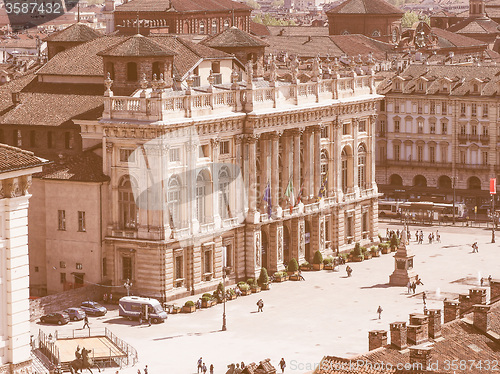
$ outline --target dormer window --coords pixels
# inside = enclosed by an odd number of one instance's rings
[[[442,88],[442,91],[446,93],[448,92],[448,85],[446,84],[444,84]]]
[[[418,91],[422,92],[423,90],[424,92],[424,82],[420,81],[418,84]]]
[[[396,81],[395,86],[395,90],[400,91],[401,91],[401,83],[400,81]]]
[[[473,91],[474,93],[478,93],[479,92],[479,88],[477,84],[474,84],[473,87]]]

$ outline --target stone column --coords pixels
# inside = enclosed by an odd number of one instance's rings
[[[299,192],[301,187],[300,180],[300,174],[304,172],[300,168],[300,149],[301,141],[300,143],[301,133],[299,130],[294,130],[293,133],[293,175],[294,195],[293,200],[294,204]]]
[[[321,128],[318,126],[314,126],[314,139],[313,156],[314,178],[314,185],[312,193],[315,197],[318,196],[320,188],[323,181],[321,181],[321,161],[320,163],[321,157]]]
[[[263,210],[260,212],[267,212],[267,203],[263,200],[268,183],[271,187],[270,172],[270,163],[269,157],[270,151],[269,142],[269,138],[268,134],[264,134],[260,139],[260,150],[259,154],[260,158],[260,189],[257,204],[257,206],[264,206]]]
[[[256,149],[257,137],[253,136],[248,136],[246,139],[246,143],[248,147],[248,185],[249,215],[253,215],[253,217],[250,217],[250,222],[254,224],[254,219],[257,208],[257,193],[256,186],[257,177],[256,170]]]
[[[279,143],[280,135],[277,133],[273,133],[271,136],[271,166],[271,196],[272,206],[273,212],[277,213],[279,217],[281,214],[281,209],[279,205],[279,199],[281,195],[279,185]]]
[[[370,169],[370,179],[372,188],[375,189],[377,188],[376,181],[376,164],[375,160],[376,158],[376,126],[377,116],[375,115],[371,115],[369,121],[369,133],[371,145],[369,152],[369,160],[371,168]]]
[[[353,131],[353,140],[354,138],[352,155],[353,159],[352,161],[353,171],[352,175],[353,181],[353,191],[359,193],[360,189],[358,185],[358,145],[359,147],[358,140],[358,133],[359,119],[355,119],[352,121]]]
[[[282,164],[283,169],[282,174],[282,180],[280,181],[281,191],[282,197],[285,198],[285,193],[289,183],[292,174],[290,171],[290,162],[292,158],[291,155],[292,143],[293,139],[289,133],[285,133],[281,138],[282,143],[283,147]],[[281,206],[285,209],[289,209],[289,205],[287,201]],[[292,182],[294,189],[298,188],[297,187],[292,180]],[[292,202],[293,203],[294,196],[290,196]]]
[[[222,226],[219,204],[219,168],[215,167],[212,171],[212,215],[214,220],[215,226],[218,228]],[[218,165],[219,153],[219,139],[211,139],[211,147],[212,155],[211,160],[214,165]]]
[[[313,132],[311,128],[307,128],[303,135],[304,139],[304,172],[304,191],[303,196],[307,197],[308,199],[312,197],[313,193],[314,167],[313,162],[313,157],[312,136]]]
[[[337,197],[337,201],[343,200],[342,199],[343,194],[342,189],[342,162],[341,157],[342,147],[341,143],[342,137],[342,124],[337,120],[335,124],[334,137],[334,159],[335,165],[334,169],[335,169],[334,173],[335,177],[335,192]]]
[[[188,210],[187,220],[189,220],[190,224],[190,228],[191,234],[198,233],[200,225],[199,220],[197,216],[196,205],[196,168],[198,144],[192,141],[186,144],[186,148],[188,155],[188,167],[186,184],[187,188],[187,202],[186,207]]]

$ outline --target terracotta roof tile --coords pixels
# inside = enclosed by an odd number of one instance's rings
[[[126,57],[130,57],[173,56],[175,53],[162,47],[162,46],[150,39],[139,34],[137,34],[126,39],[102,51],[97,54],[99,56]]]
[[[87,151],[77,155],[63,157],[63,158],[48,165],[44,166],[43,171],[34,175],[34,177],[49,180],[61,180],[87,182],[104,182],[109,181],[109,177],[103,173],[103,169],[102,158],[91,151]]]
[[[200,44],[213,48],[234,48],[257,47],[265,47],[269,45],[260,39],[249,34],[241,30],[236,27],[232,27],[217,34],[208,37],[200,42]]]
[[[438,37],[438,41],[439,47],[443,48],[456,47],[464,47],[479,46],[483,45],[487,47],[487,44],[481,41],[462,35],[445,30],[438,28],[432,28],[432,33]]]
[[[52,42],[86,42],[94,39],[103,36],[103,34],[82,23],[76,23],[68,27],[63,30],[56,32],[48,36],[45,40]]]
[[[117,12],[125,12],[145,11],[149,12],[153,11],[202,12],[212,12],[227,11],[232,9],[239,10],[245,10],[250,12],[253,9],[245,4],[228,0],[133,0],[116,8]]]
[[[347,0],[339,5],[327,11],[327,14],[398,14],[405,14],[401,10],[383,0]]]
[[[488,18],[474,18],[470,17],[456,23],[447,29],[449,31],[462,34],[499,34],[500,32],[498,23]]]
[[[251,21],[250,24],[250,30],[251,34],[258,36],[266,36],[270,35],[270,31],[268,26],[258,23]]]
[[[0,172],[4,173],[10,171],[25,169],[43,165],[47,163],[47,160],[34,156],[34,153],[29,151],[3,144],[0,144]]]

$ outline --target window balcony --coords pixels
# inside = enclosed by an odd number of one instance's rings
[[[489,144],[490,140],[490,139],[489,135],[485,134],[484,134],[480,136],[480,140],[483,145],[485,145]]]
[[[466,134],[458,134],[458,140],[461,144],[465,144],[468,138],[468,135]]]
[[[469,140],[472,141],[478,141],[479,139],[479,135],[477,134],[472,134],[469,136]]]

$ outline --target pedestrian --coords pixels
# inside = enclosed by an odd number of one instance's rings
[[[139,325],[142,325],[144,315],[142,311],[141,310],[139,317]]]
[[[436,239],[438,243],[441,243],[439,231],[437,229],[436,234]]]
[[[383,310],[379,304],[377,311],[378,315],[379,315],[379,319],[381,319],[381,314]]]
[[[410,280],[409,280],[407,284],[408,294],[410,294],[412,289],[412,284]]]
[[[422,294],[422,297],[424,305],[426,304],[426,294],[425,290]]]
[[[196,309],[201,309],[202,305],[202,302],[200,297],[196,302]]]
[[[150,327],[152,323],[151,322],[151,317],[149,313],[148,315],[148,319],[147,317],[148,323],[148,327]]]
[[[244,362],[241,362],[241,365],[240,366],[242,371],[245,367],[245,366]]]
[[[149,366],[145,365],[144,372],[144,374],[148,374],[148,367]]]
[[[86,314],[84,317],[84,324],[82,328],[83,330],[86,326],[87,327],[90,329],[88,317]]]
[[[214,366],[215,365],[211,364],[209,369],[210,373],[210,374],[214,374]]]
[[[432,244],[432,234],[431,232],[428,236],[429,244]]]
[[[281,358],[280,363],[279,361],[279,365],[282,371],[283,374],[284,372],[284,368],[285,370],[286,364],[284,358]]]
[[[478,241],[474,242],[472,246],[473,250],[473,253],[478,253],[478,247],[477,242]]]
[[[412,288],[413,294],[415,294],[416,288],[416,283],[414,282],[412,282]]]
[[[305,279],[302,274],[301,270],[299,269],[298,275],[299,279],[299,281],[302,280],[306,281],[305,280]]]
[[[141,374],[140,368],[139,370],[138,368],[137,374]]]
[[[352,272],[352,268],[349,266],[346,267],[347,276],[350,277],[351,277]]]
[[[106,303],[108,299],[108,297],[107,293],[104,293],[103,296],[103,302]]]
[[[113,297],[112,293],[110,293],[109,296],[109,302],[111,305],[113,298]]]
[[[199,374],[200,370],[202,370],[202,366],[203,362],[202,357],[200,357],[197,363],[197,367],[198,371],[197,371]]]
[[[205,364],[206,363],[203,363],[202,370],[203,374],[206,374],[207,370],[207,368]]]
[[[489,284],[491,287],[492,276],[490,275],[489,274],[488,279]]]
[[[480,279],[480,285],[483,286],[484,280],[484,279],[482,276]]]
[[[258,312],[263,312],[263,308],[264,304],[262,299],[259,299],[257,303],[256,303],[258,307]]]

